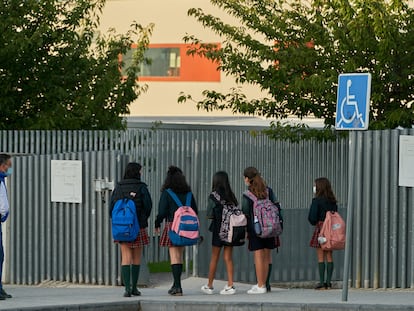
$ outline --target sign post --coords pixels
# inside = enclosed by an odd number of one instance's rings
[[[371,74],[367,73],[351,73],[347,74],[340,74],[338,78],[337,108],[336,111],[336,121],[335,126],[336,130],[367,130],[369,121],[369,111],[371,87]],[[352,199],[354,194],[352,185],[348,185],[348,200],[347,213],[346,240],[342,294],[342,301],[348,301],[348,290],[349,270],[352,246],[351,243],[352,221]],[[349,161],[349,172],[348,176],[349,180],[353,180],[355,173],[353,169],[355,165],[355,154],[352,149],[354,148],[351,137],[349,138],[349,148],[350,152]]]

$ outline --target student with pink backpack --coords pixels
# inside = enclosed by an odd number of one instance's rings
[[[334,266],[332,254],[332,250],[326,250],[322,248],[320,243],[325,241],[320,239],[320,235],[326,216],[328,212],[337,212],[338,208],[337,205],[337,201],[330,182],[327,178],[323,177],[315,179],[313,189],[314,197],[311,204],[308,217],[309,223],[315,227],[310,243],[310,247],[316,248],[320,281],[315,288],[317,290],[331,289],[332,285],[331,282]],[[325,276],[325,269],[326,271],[326,279]]]
[[[168,293],[173,296],[182,296],[181,278],[183,267],[183,258],[184,246],[189,245],[187,239],[192,240],[194,234],[197,235],[196,242],[199,240],[198,232],[194,232],[198,227],[196,216],[198,212],[196,202],[184,175],[181,169],[175,166],[170,166],[168,170],[166,179],[161,189],[161,195],[159,205],[158,214],[155,221],[155,232],[159,234],[161,225],[165,219],[164,229],[163,229],[159,244],[169,248],[169,252],[172,272],[174,282]],[[180,232],[180,221],[185,226],[182,231],[186,232],[182,236]],[[183,240],[187,242],[180,243]],[[189,225],[187,228],[185,225]]]
[[[209,268],[208,279],[208,283],[200,288],[206,294],[214,294],[213,283],[221,250],[223,248],[223,257],[227,274],[227,284],[220,292],[221,295],[231,295],[236,293],[236,289],[233,283],[233,261],[232,257],[233,251],[233,246],[240,246],[244,244],[244,240],[246,236],[246,218],[243,214],[236,198],[230,186],[228,174],[222,170],[213,175],[212,189],[208,201],[207,210],[208,218],[212,220],[209,229],[212,233],[212,251]],[[234,224],[238,224],[233,226],[232,219],[235,219]]]

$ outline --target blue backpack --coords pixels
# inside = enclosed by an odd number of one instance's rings
[[[122,199],[117,200],[112,211],[112,236],[115,241],[120,241],[129,242],[134,241],[137,237],[139,233],[140,229],[137,216],[135,202],[131,199],[126,197]]]

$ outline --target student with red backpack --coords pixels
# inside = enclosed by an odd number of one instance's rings
[[[169,252],[173,279],[173,284],[168,293],[173,296],[182,296],[183,294],[181,283],[181,276],[183,268],[183,259],[184,245],[175,245],[170,237],[177,236],[176,232],[172,232],[172,228],[176,213],[181,207],[190,208],[197,214],[198,212],[196,202],[191,190],[181,169],[175,166],[170,166],[168,170],[166,179],[161,189],[161,197],[160,197],[158,214],[155,221],[155,232],[159,235],[162,222],[165,220],[165,223],[160,240],[159,245],[164,246],[169,248]],[[193,227],[193,223],[194,213],[189,213],[187,217],[191,218],[191,227]],[[177,204],[181,202],[180,206]]]
[[[330,181],[326,177],[322,177],[315,179],[313,189],[314,197],[311,204],[309,212],[308,219],[311,225],[315,226],[314,232],[311,239],[310,244],[311,247],[316,248],[318,263],[320,281],[314,289],[318,290],[330,289],[332,286],[331,282],[334,266],[332,255],[332,250],[323,250],[318,240],[326,215],[328,211],[338,211],[337,200],[333,192]],[[326,269],[326,280],[325,277],[325,267]]]
[[[248,191],[243,195],[242,206],[243,213],[247,216],[247,229],[249,242],[248,246],[249,250],[254,252],[254,258],[257,281],[257,284],[247,291],[248,294],[263,294],[271,291],[270,280],[272,265],[272,257],[271,250],[280,246],[280,242],[278,234],[280,234],[281,219],[280,208],[277,206],[274,194],[272,189],[268,187],[258,171],[255,167],[247,167],[244,171],[244,179],[245,183],[248,187]],[[277,209],[277,213],[279,224],[275,224],[276,218],[272,220],[275,226],[279,225],[278,233],[272,229],[269,237],[261,237],[260,229],[255,230],[255,226],[260,228],[260,224],[257,221],[255,210],[258,201],[270,201]]]
[[[241,228],[240,235],[235,243],[226,242],[228,238],[229,231],[233,230],[230,223],[230,218],[225,215],[235,215],[240,216],[246,221],[238,204],[238,202],[230,186],[228,174],[222,170],[214,174],[212,184],[212,191],[209,196],[208,201],[207,210],[208,218],[212,219],[209,229],[212,233],[212,251],[209,268],[208,279],[208,283],[200,288],[206,294],[214,294],[213,283],[221,250],[223,247],[223,257],[227,274],[227,285],[219,293],[223,295],[231,295],[237,293],[233,283],[233,258],[232,260],[233,246],[243,245],[246,233],[245,225]]]

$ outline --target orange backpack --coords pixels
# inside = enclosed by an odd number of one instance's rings
[[[338,212],[330,211],[326,211],[326,217],[321,230],[319,234],[319,239],[322,250],[341,250],[345,248],[346,234],[346,226],[344,221]],[[324,242],[322,241],[327,240]]]

